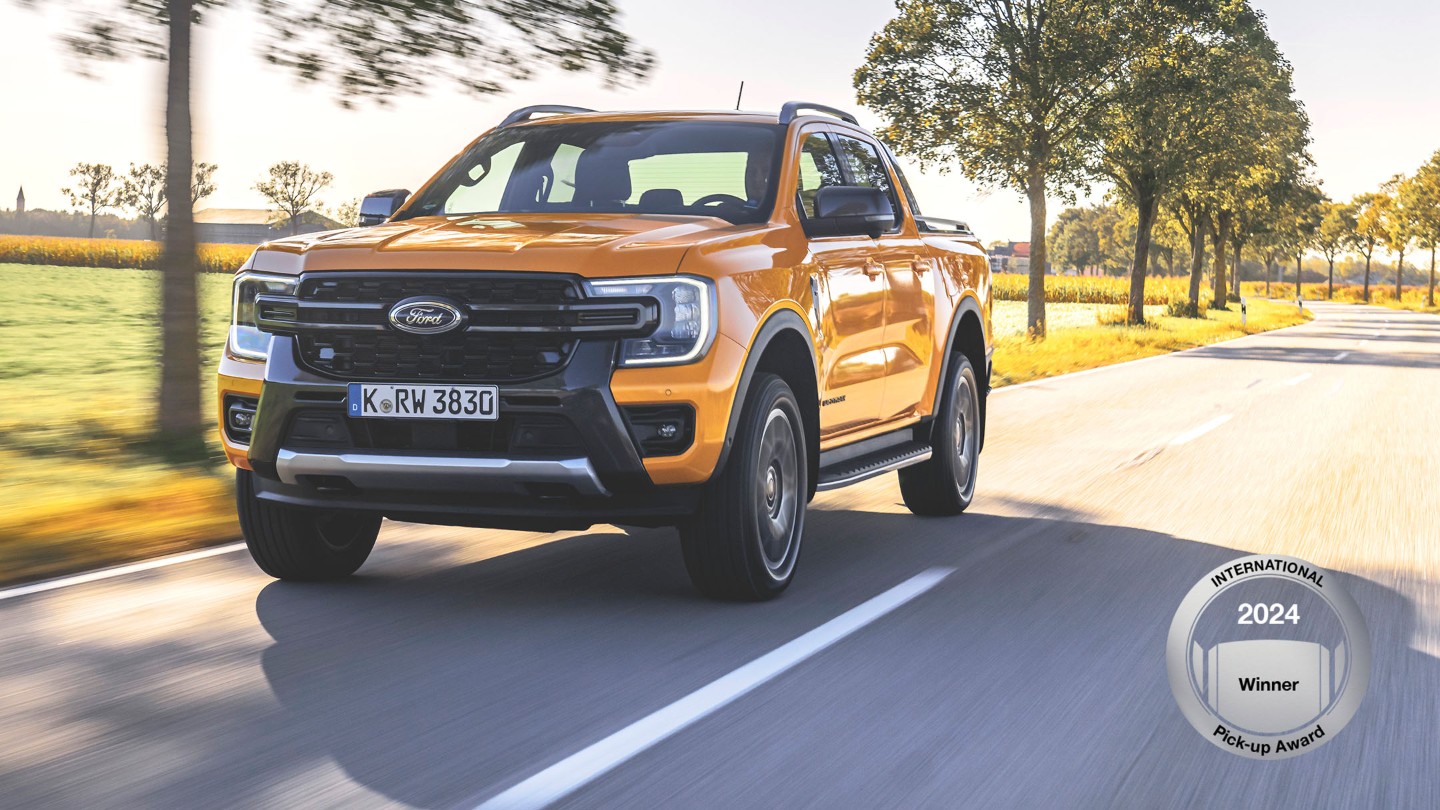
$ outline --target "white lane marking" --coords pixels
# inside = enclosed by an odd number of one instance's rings
[[[1360,348],[1366,345],[1370,341],[1366,340],[1361,340],[1356,342],[1356,348]]]
[[[1341,361],[1348,357],[1352,352],[1346,351],[1338,354],[1333,358],[1333,361]]]
[[[1313,374],[1309,372],[1301,374],[1294,378],[1287,380],[1285,384],[1289,386],[1295,386],[1311,378]]]
[[[235,552],[245,548],[245,543],[239,542],[196,551],[163,557],[141,562],[103,569],[82,574],[33,583],[0,590],[0,600],[4,600],[127,575]]]
[[[478,810],[542,808],[560,800],[655,745],[722,708],[807,659],[932,589],[956,569],[952,568],[931,568],[917,575],[699,689],[545,769],[480,804]]]
[[[1175,446],[1184,445],[1208,433],[1234,418],[1232,414],[1226,414],[1214,418],[1195,428],[1174,438],[1169,444]]]
[[[1343,379],[1341,380],[1337,380],[1331,387],[1328,393],[1333,395],[1340,390],[1343,385],[1344,381]]]

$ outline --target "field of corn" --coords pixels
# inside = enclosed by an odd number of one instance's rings
[[[1053,303],[1074,304],[1128,304],[1130,280],[1124,277],[1046,276],[1045,280],[1046,300]],[[1163,305],[1188,298],[1188,277],[1151,277],[1146,280],[1145,305]],[[1005,273],[993,275],[993,288],[996,301],[1024,301],[1028,299],[1029,275],[1018,273]]]
[[[128,269],[159,269],[160,243],[145,241],[13,235],[0,235],[0,263],[6,263]],[[232,273],[245,262],[254,248],[248,245],[216,244],[203,244],[198,247],[201,269],[205,272]]]
[[[1372,282],[1370,289],[1370,303],[1380,306],[1432,312],[1435,308],[1427,308],[1427,290],[1426,286],[1406,285],[1403,289],[1402,299],[1396,300],[1393,279],[1390,284]],[[1332,300],[1345,303],[1363,303],[1365,298],[1362,284],[1335,284]],[[1326,300],[1328,286],[1324,283],[1312,283],[1307,281],[1303,286],[1303,297],[1307,300]],[[1286,300],[1294,300],[1296,286],[1292,283],[1271,283],[1269,297]],[[1265,296],[1267,285],[1263,282],[1243,282],[1242,287],[1244,295],[1259,297]],[[1437,299],[1440,299],[1440,288],[1437,288]]]

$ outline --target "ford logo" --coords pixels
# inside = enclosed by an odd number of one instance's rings
[[[391,308],[388,318],[392,326],[404,332],[423,335],[432,335],[445,333],[463,327],[465,320],[465,313],[459,306],[442,300],[421,297],[407,299],[399,302]]]

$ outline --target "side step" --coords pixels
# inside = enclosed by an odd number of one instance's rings
[[[925,442],[910,441],[823,468],[819,472],[818,491],[833,490],[928,460],[932,454],[932,447]]]

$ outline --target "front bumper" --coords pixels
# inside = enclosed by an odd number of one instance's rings
[[[435,444],[436,427],[400,425],[401,431],[383,431],[374,423],[403,421],[350,418],[345,412],[346,382],[318,375],[297,364],[292,337],[276,336],[259,381],[260,365],[228,359],[221,365],[221,401],[235,392],[259,398],[248,447],[226,439],[227,454],[236,465],[254,471],[257,497],[285,504],[377,512],[399,520],[535,530],[578,529],[601,522],[640,525],[671,525],[696,510],[700,485],[709,473],[676,483],[656,484],[646,462],[693,467],[703,431],[696,429],[695,443],[680,456],[643,459],[611,388],[613,342],[583,340],[562,370],[538,380],[499,386],[503,423],[485,440],[505,445],[504,431],[517,435],[525,424],[567,426],[557,434],[569,438],[554,445],[498,451]],[[659,388],[651,401],[676,405],[675,383]],[[457,427],[438,428],[453,442]]]

